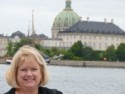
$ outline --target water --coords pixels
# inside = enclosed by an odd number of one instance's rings
[[[51,79],[47,85],[47,87],[51,88],[55,88],[62,91],[65,94],[125,94],[125,69],[106,68],[89,68],[75,67],[57,66],[49,66],[49,69],[51,73]],[[4,92],[8,91],[10,87],[7,84],[4,76],[5,72],[9,65],[2,65],[1,63],[0,68],[0,90],[1,94]]]

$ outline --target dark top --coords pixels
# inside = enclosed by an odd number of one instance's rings
[[[62,92],[55,89],[51,89],[44,87],[39,87],[38,94],[64,94]],[[8,91],[9,92],[3,93],[6,94],[15,94],[15,88],[13,88]]]

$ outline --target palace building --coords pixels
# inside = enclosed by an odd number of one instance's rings
[[[65,7],[62,12],[59,13],[55,18],[54,23],[53,21],[52,32],[52,39],[43,40],[41,44],[42,45],[46,47],[52,47],[65,48],[69,48],[76,42],[80,40],[83,44],[83,45],[92,47],[95,50],[106,50],[107,47],[113,45],[117,48],[120,43],[125,43],[125,32],[116,25],[113,23],[113,19],[112,18],[111,22],[107,22],[105,18],[104,21],[105,22],[90,21],[88,16],[87,18],[88,19],[84,21],[84,20],[82,21],[80,16],[75,12],[74,11],[71,7],[71,0],[66,0],[65,5]]]

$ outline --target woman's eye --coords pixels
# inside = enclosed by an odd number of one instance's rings
[[[32,70],[37,70],[37,68],[33,68]]]
[[[26,71],[26,69],[21,69],[21,71]]]

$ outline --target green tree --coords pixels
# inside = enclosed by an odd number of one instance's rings
[[[68,50],[66,49],[60,49],[60,54],[63,54],[64,56],[65,52],[66,54]]]
[[[108,47],[105,52],[106,54],[106,58],[110,61],[115,61],[116,59],[116,54],[115,47],[112,45]]]
[[[10,41],[8,44],[7,48],[5,49],[7,49],[7,53],[6,56],[8,57],[12,56],[13,50],[13,43]]]
[[[21,42],[12,43],[8,44],[7,49],[7,54],[10,54],[8,55],[13,56],[15,53],[21,46],[26,45],[31,45],[32,43],[31,39],[27,38],[23,38],[19,41]]]
[[[83,45],[81,41],[77,41],[77,42],[73,44],[73,45],[70,49],[69,51],[73,53],[75,55],[73,56],[82,57],[83,53]]]
[[[125,61],[125,43],[121,43],[118,47],[116,51],[116,54],[119,61]]]
[[[39,44],[35,44],[35,48],[39,50],[40,51],[44,52],[45,53],[46,52],[44,47],[43,47]]]
[[[102,60],[104,52],[103,51],[95,50],[94,50],[92,54],[92,58],[91,56],[92,60],[96,60],[97,61]]]
[[[50,50],[51,49],[45,49],[45,52],[49,57],[51,52]]]
[[[77,41],[77,42],[73,44],[69,50],[65,51],[63,59],[77,60],[81,60],[82,59],[83,51],[83,45],[81,41]]]
[[[55,47],[52,47],[50,50],[49,56],[50,55],[52,57],[56,55],[59,55],[60,53],[59,49]]]
[[[90,47],[84,47],[83,50],[83,59],[86,60],[92,60],[93,49]]]
[[[63,59],[68,60],[73,60],[74,58],[74,54],[70,51],[68,50],[64,55]]]
[[[32,40],[29,38],[22,38],[20,42],[21,45],[32,45]]]

